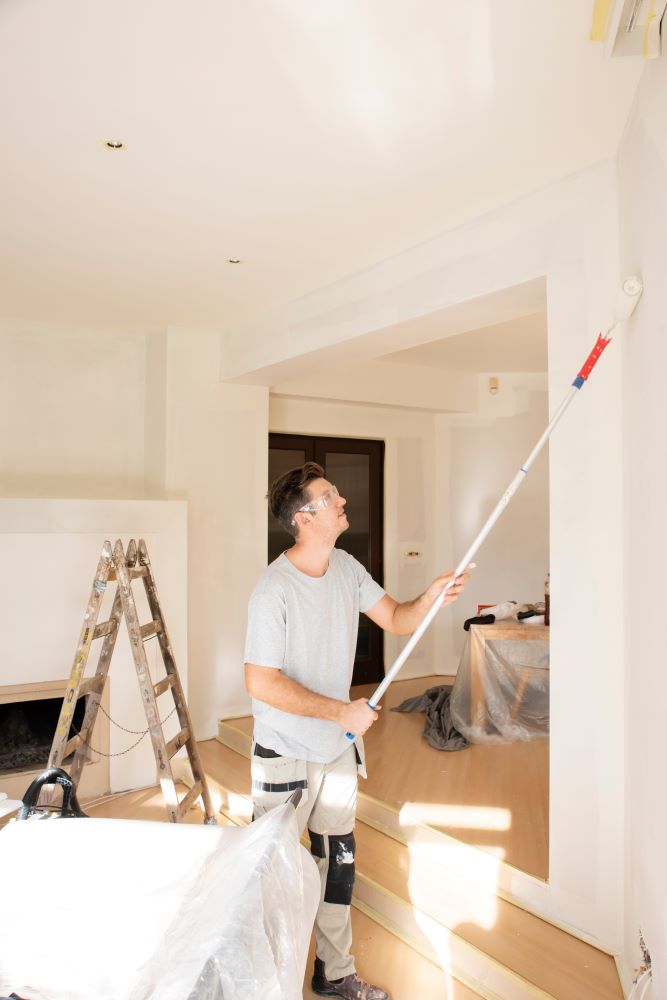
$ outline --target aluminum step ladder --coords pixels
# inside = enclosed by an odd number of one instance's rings
[[[48,761],[48,767],[62,767],[65,760],[74,754],[68,771],[76,789],[89,752],[89,743],[107,678],[121,620],[125,618],[144,708],[157,765],[159,779],[169,819],[178,823],[197,799],[201,797],[207,824],[216,824],[212,801],[198,751],[184,694],[160,604],[145,542],[132,539],[125,552],[121,541],[117,540],[113,548],[108,540],[104,542],[85,615],[71,672]],[[172,757],[185,746],[194,782],[186,795],[179,801],[171,766]],[[156,699],[171,691],[180,728],[173,738],[166,741]],[[144,642],[157,636],[166,676],[154,684],[151,678]],[[143,580],[152,620],[143,626],[139,623],[132,583],[137,577]],[[108,583],[117,584],[109,619],[98,624],[98,617]],[[103,638],[95,675],[84,679],[84,674],[93,642]],[[77,700],[86,697],[84,718],[78,733],[69,737]]]

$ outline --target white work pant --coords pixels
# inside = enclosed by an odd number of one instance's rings
[[[352,941],[350,904],[354,882],[354,827],[357,791],[357,755],[353,745],[335,760],[326,764],[308,762],[282,756],[260,756],[273,753],[253,743],[251,765],[253,788],[253,818],[257,818],[269,810],[285,802],[297,787],[302,789],[302,797],[296,811],[300,834],[308,827],[313,856],[319,868],[321,880],[321,898],[315,921],[316,956],[324,961],[326,979],[338,979],[355,972],[354,958],[350,953]]]

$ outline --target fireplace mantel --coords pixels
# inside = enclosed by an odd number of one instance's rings
[[[103,712],[99,712],[90,742],[91,747],[101,750],[101,755],[93,753],[90,760],[84,767],[78,789],[78,797],[82,800],[105,794],[110,790],[109,777],[109,721]],[[47,699],[63,699],[67,686],[67,679],[16,685],[8,685],[0,687],[0,704],[10,704]],[[33,766],[9,772],[0,772],[0,791],[5,792],[10,799],[21,799],[31,782],[44,767]],[[107,685],[104,692],[101,705],[109,713],[109,690]]]

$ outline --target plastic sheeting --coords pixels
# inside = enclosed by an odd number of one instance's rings
[[[309,942],[320,895],[320,878],[314,861],[300,843],[294,808],[289,802],[245,828],[200,826],[89,818],[16,822],[0,831],[0,874],[3,904],[0,908],[0,994],[16,993],[33,1000],[287,1000],[300,1000]]]
[[[549,730],[549,640],[533,639],[512,639],[484,640],[484,625],[471,627],[461,658],[450,701],[451,718],[456,729],[472,743],[505,743],[531,740],[547,735]]]

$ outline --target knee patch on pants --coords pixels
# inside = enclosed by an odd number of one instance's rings
[[[324,898],[324,902],[346,905],[350,905],[351,901],[355,878],[355,842],[354,833],[344,835],[327,836],[328,846],[328,867]],[[315,858],[325,858],[325,836],[309,831],[311,842],[311,852]]]

